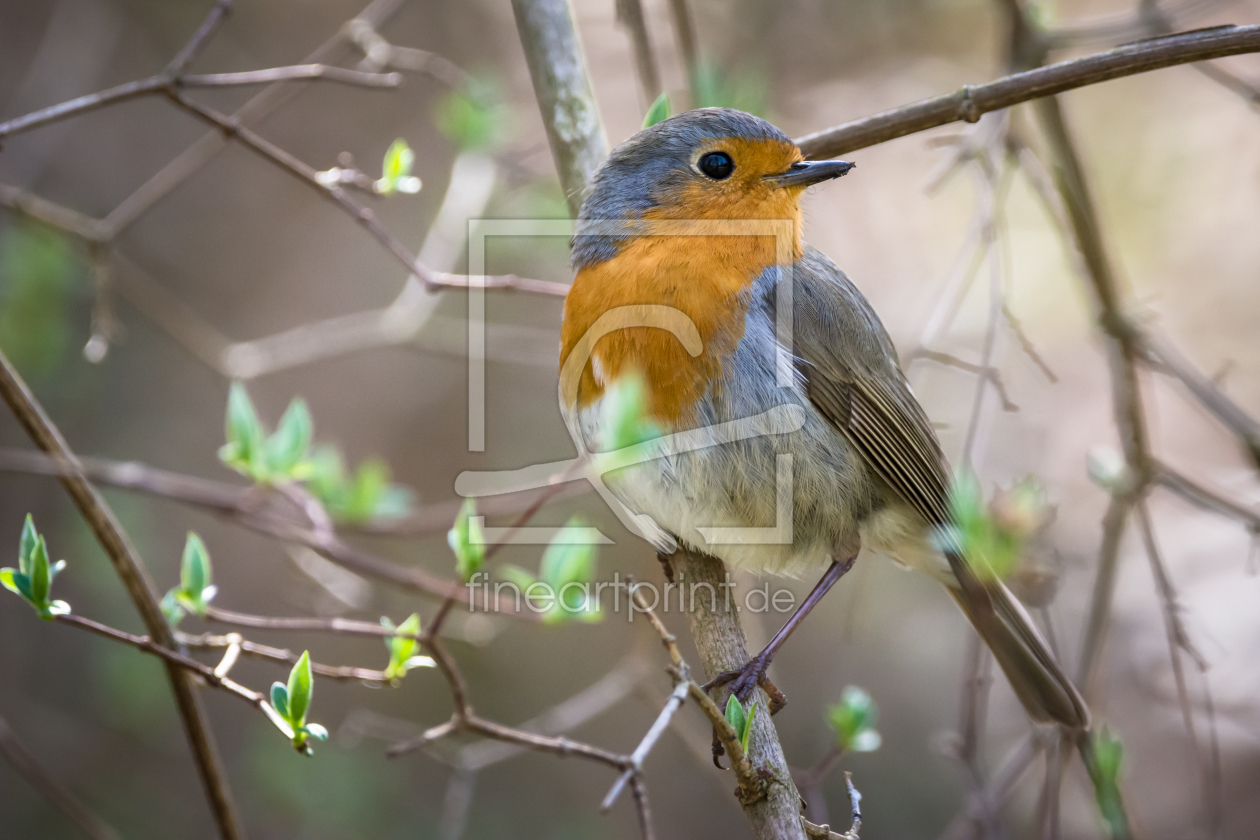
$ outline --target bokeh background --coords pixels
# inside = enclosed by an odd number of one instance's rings
[[[85,360],[95,295],[84,247],[0,208],[0,342],[78,451],[229,481],[237,477],[217,461],[228,381],[136,306],[135,282],[147,282],[232,342],[390,303],[406,279],[398,265],[347,217],[304,185],[242,148],[230,145],[123,234],[114,312],[121,328],[101,363]],[[1185,66],[1100,85],[1062,97],[1135,310],[1167,334],[1245,408],[1260,412],[1260,114],[1237,95]],[[319,440],[337,444],[351,461],[379,455],[423,504],[450,501],[459,471],[515,467],[573,455],[555,401],[559,300],[490,293],[487,451],[467,452],[462,293],[443,293],[416,341],[337,356],[252,379],[248,388],[270,424],[295,394],[309,400]],[[879,704],[883,748],[843,759],[864,794],[865,838],[935,838],[965,805],[966,773],[952,757],[968,628],[940,589],[879,559],[865,557],[776,660],[773,675],[792,701],[776,722],[791,763],[807,767],[832,743],[823,710],[851,683],[867,688]],[[695,0],[698,43],[724,95],[769,117],[794,136],[1003,73],[1005,21],[997,4],[971,0]],[[1026,183],[1015,179],[1004,216],[1011,307],[1059,381],[1051,385],[1008,337],[997,360],[1017,413],[988,402],[976,465],[987,491],[1031,472],[1043,480],[1058,511],[1046,538],[1061,574],[1052,627],[1074,669],[1108,496],[1087,478],[1086,452],[1116,443],[1106,366],[1083,286],[1061,239]],[[211,825],[160,666],[141,654],[36,618],[7,591],[0,596],[0,712],[45,766],[129,838],[211,837]],[[449,715],[446,687],[433,672],[419,671],[393,691],[319,681],[315,717],[334,733],[313,759],[302,758],[244,703],[210,691],[205,698],[253,838],[438,837],[452,771],[429,756],[384,759],[386,744]],[[848,270],[904,349],[916,344],[956,261],[981,191],[965,172],[931,193],[924,187],[962,129],[954,126],[856,152],[857,172],[806,197],[807,238]],[[1245,530],[1157,492],[1152,514],[1193,640],[1207,658],[1223,767],[1224,837],[1251,838],[1260,819],[1260,591]],[[1202,824],[1195,764],[1177,706],[1159,601],[1136,533],[1128,534],[1094,708],[1125,744],[1124,786],[1146,837],[1191,838]],[[636,690],[572,734],[616,750],[632,749],[670,688],[655,641],[623,618],[551,628],[456,615],[450,631],[479,712],[510,723],[527,720],[593,684],[627,655],[650,663]],[[0,4],[0,119],[158,71],[189,37],[210,4],[183,0],[8,0]],[[477,153],[493,163],[486,217],[557,218],[566,214],[507,0],[411,0],[381,30],[395,44],[435,51],[471,73],[496,102],[491,139]],[[399,238],[418,250],[442,202],[461,145],[442,129],[450,88],[420,73],[392,92],[311,84],[257,130],[321,170],[347,151],[370,174],[396,136],[410,143],[423,190],[373,204]],[[308,575],[286,547],[170,501],[106,491],[161,588],[175,584],[185,532],[196,529],[210,546],[223,608],[273,615],[431,616],[433,603],[355,581],[330,590]],[[206,130],[158,98],[124,103],[9,140],[0,153],[0,181],[101,217]],[[638,836],[628,797],[606,816],[596,809],[613,776],[600,766],[527,753],[477,775],[464,837],[567,838]],[[14,546],[29,511],[69,570],[56,587],[78,612],[134,632],[142,630],[109,565],[54,480],[0,473],[0,546]],[[703,721],[688,707],[647,763],[661,837],[746,837],[729,776],[711,768]],[[194,68],[205,73],[296,63],[360,10],[356,0],[242,2]],[[1158,452],[1189,475],[1254,505],[1260,486],[1232,438],[1168,382],[1149,379],[1147,407]],[[578,0],[575,7],[608,137],[615,144],[637,130],[648,107],[612,0]],[[557,525],[579,510],[617,541],[600,553],[600,573],[660,577],[653,555],[589,494],[549,504],[537,521]],[[966,372],[922,364],[911,377],[952,458],[958,455],[976,383]],[[0,837],[72,838],[78,831],[0,761]],[[564,241],[506,240],[491,245],[488,270],[568,282]],[[385,650],[374,640],[258,634],[253,639],[313,651],[321,662],[383,667]],[[981,752],[991,768],[1026,731],[1028,721],[999,675]],[[977,360],[985,323],[988,275],[982,275],[937,349]],[[452,576],[453,560],[442,535],[363,541],[394,561]],[[666,88],[687,87],[665,2],[644,3]],[[1064,782],[1065,836],[1101,835],[1087,781],[1078,764]],[[1010,836],[1033,836],[1039,769],[1001,811]],[[1260,6],[1253,1],[1198,5],[1183,27],[1260,21]],[[1054,20],[1127,11],[1123,2],[1046,3]],[[236,677],[262,689],[283,670],[244,660]],[[196,92],[222,111],[238,107],[251,90]],[[535,569],[539,549],[511,546],[496,559]],[[824,788],[835,821],[846,811],[840,774]],[[0,445],[29,446],[15,421],[0,416]],[[1223,65],[1260,84],[1260,60],[1245,56]],[[772,619],[748,617],[752,645],[773,633]],[[343,45],[332,60],[351,67],[363,56]],[[1202,682],[1192,680],[1202,728]]]

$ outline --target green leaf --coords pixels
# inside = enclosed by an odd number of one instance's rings
[[[166,594],[161,601],[160,606],[167,623],[170,627],[175,628],[182,620],[185,616],[186,612],[179,600],[176,593],[176,589],[171,589]]]
[[[1113,737],[1105,725],[1092,735],[1091,758],[1088,769],[1095,788],[1096,798],[1102,816],[1112,837],[1128,837],[1130,833],[1127,816],[1119,786],[1119,777],[1123,756],[1123,749],[1119,740]]]
[[[209,555],[201,538],[195,532],[189,532],[187,536],[181,564],[181,586],[185,594],[192,598],[199,597],[203,590],[210,585],[212,575]]]
[[[291,401],[276,430],[265,443],[267,467],[271,473],[281,477],[292,478],[295,469],[306,458],[311,442],[313,431],[312,419],[305,401],[300,398],[296,398]]]
[[[497,577],[513,584],[523,592],[538,581],[535,576],[526,570],[513,564],[505,563],[497,567],[496,572]]]
[[[319,740],[323,741],[328,738],[328,733],[325,727],[319,724],[312,723],[304,726],[303,729],[304,733]]]
[[[22,573],[16,569],[9,567],[4,568],[0,568],[0,585],[1,585],[18,595],[25,598],[22,591],[18,586],[14,579]]]
[[[959,473],[950,489],[951,524],[937,530],[934,536],[939,548],[960,552],[981,579],[1005,578],[1013,572],[1021,559],[1025,542],[1043,528],[1050,518],[1051,510],[1042,484],[1031,476],[1020,480],[1009,488],[997,488],[987,506],[977,480],[969,474]]]
[[[591,597],[587,587],[583,586],[593,580],[596,569],[597,546],[582,541],[589,527],[581,516],[573,516],[555,536],[544,552],[540,565],[540,580],[547,585],[556,596],[555,607],[544,616],[544,621],[555,622],[575,618],[597,622],[603,617],[599,612],[597,599]]]
[[[19,552],[19,569],[24,573],[29,574],[29,559],[38,542],[38,534],[33,523],[32,515],[28,513],[26,517],[20,539]]]
[[[472,150],[490,145],[500,132],[500,126],[504,122],[505,110],[493,85],[485,80],[473,80],[462,90],[453,91],[438,102],[435,111],[435,118],[438,129],[461,150]]]
[[[748,718],[740,701],[732,694],[728,698],[725,710],[725,716],[727,721],[733,728],[742,745],[746,742],[745,733],[748,728]]]
[[[17,570],[9,568],[1,571],[8,573],[5,585],[25,600],[33,604],[35,603],[32,596],[31,583],[30,577]]]
[[[622,375],[606,389],[604,397],[601,401],[601,446],[606,451],[616,451],[660,436],[661,432],[648,417],[649,393],[645,381],[641,375],[632,372]]]
[[[289,713],[289,720],[295,729],[302,727],[305,723],[313,692],[311,666],[310,662],[309,651],[305,651],[292,669],[287,686]]]
[[[393,680],[404,676],[418,644],[415,639],[395,636],[385,638],[386,646],[390,653],[390,660],[386,670],[387,679]],[[382,625],[403,634],[419,635],[421,629],[420,618],[417,613],[413,613],[401,626],[394,628],[391,622],[385,616],[381,620]]]
[[[28,575],[30,579],[31,600],[34,605],[41,608],[47,605],[49,599],[51,580],[45,539],[41,534],[30,556]]]
[[[827,718],[836,734],[838,744],[844,751],[868,752],[879,748],[882,740],[879,734],[874,728],[878,718],[878,709],[868,692],[855,686],[849,686],[844,689],[840,702],[827,708]]]
[[[746,753],[749,748],[749,743],[752,730],[752,725],[758,705],[755,701],[748,711],[746,716],[744,728],[740,738],[741,745]]]
[[[289,692],[286,686],[279,682],[274,682],[270,691],[270,696],[271,704],[280,716],[291,723],[292,723],[289,711]]]
[[[647,128],[660,122],[669,117],[671,112],[671,108],[669,98],[667,92],[662,92],[656,99],[649,108],[643,122],[643,128]]]
[[[411,193],[419,192],[420,180],[410,175],[414,161],[414,153],[403,138],[398,138],[391,145],[385,154],[382,166],[382,178],[375,183],[377,192],[381,194],[389,194],[396,191]]]
[[[239,382],[233,382],[230,389],[226,418],[226,445],[220,449],[219,456],[226,464],[241,472],[256,478],[260,477],[263,469],[262,452],[264,433],[253,405],[244,386]]]
[[[448,543],[456,556],[456,568],[459,576],[466,584],[480,569],[484,562],[486,548],[482,528],[476,520],[476,503],[474,498],[467,498],[461,508],[454,525],[448,533]]]

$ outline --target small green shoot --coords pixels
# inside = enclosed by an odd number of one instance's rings
[[[70,613],[70,607],[66,602],[50,599],[51,587],[56,575],[66,568],[64,559],[50,565],[45,538],[35,530],[32,516],[28,513],[20,538],[18,568],[7,567],[0,569],[0,584],[21,597],[31,605],[44,620],[54,620],[56,616]]]
[[[384,156],[382,168],[382,177],[373,185],[377,193],[387,195],[396,192],[412,194],[419,192],[421,188],[421,179],[411,175],[415,155],[404,139],[398,138],[391,145]]]
[[[1122,765],[1123,749],[1121,744],[1106,727],[1101,727],[1091,738],[1090,762],[1087,768],[1094,786],[1098,806],[1112,838],[1124,838],[1130,836],[1129,824],[1119,786],[1119,773]]]
[[[845,752],[869,752],[877,750],[883,742],[880,734],[874,727],[878,717],[878,708],[868,692],[856,686],[848,686],[843,691],[841,701],[828,707],[827,718],[835,733],[839,747]]]
[[[201,538],[195,532],[188,532],[181,563],[180,585],[171,589],[162,600],[161,606],[169,624],[174,628],[188,612],[204,618],[209,602],[216,596],[217,588],[212,582],[212,572],[209,554]]]
[[[742,748],[747,753],[752,729],[752,724],[758,705],[755,701],[747,711],[733,693],[728,698],[725,710],[725,718],[735,731]]]
[[[981,578],[1005,578],[1013,572],[1019,561],[1026,541],[1049,521],[1049,508],[1042,485],[1031,477],[1023,479],[1008,489],[999,488],[986,506],[979,484],[973,476],[961,474],[956,478],[951,491],[951,525],[937,529],[935,537],[940,548],[962,554]]]
[[[598,600],[591,591],[590,584],[595,575],[598,547],[592,540],[598,532],[589,526],[581,516],[573,516],[552,539],[542,556],[538,576],[516,566],[506,564],[499,568],[499,574],[520,589],[530,607],[539,611],[545,624],[555,624],[575,620],[589,623],[600,622],[603,617]],[[537,607],[533,607],[536,601],[543,602]]]
[[[381,618],[381,625],[404,636],[386,637],[385,643],[390,655],[390,660],[385,672],[387,678],[395,684],[411,669],[419,667],[433,667],[437,664],[431,657],[415,654],[420,645],[417,640],[405,636],[417,636],[421,633],[420,616],[414,613],[397,628],[386,616]]]
[[[468,498],[463,504],[454,524],[448,533],[448,543],[456,557],[456,569],[460,579],[466,583],[482,568],[487,550],[482,529],[476,513],[475,498]]]
[[[360,463],[354,475],[348,473],[340,452],[333,446],[324,445],[316,447],[309,461],[309,474],[306,487],[325,507],[334,520],[341,523],[362,523],[379,519],[395,519],[405,517],[410,513],[413,503],[412,492],[407,488],[390,482],[390,469],[383,461],[370,458]]]
[[[506,113],[495,85],[488,80],[472,78],[462,89],[454,90],[438,102],[435,111],[435,118],[438,129],[462,151],[481,149],[490,146],[501,135]]]
[[[323,741],[327,739],[328,731],[320,724],[308,723],[306,719],[312,701],[313,683],[309,652],[305,650],[291,671],[287,685],[275,681],[271,687],[270,698],[273,709],[292,731],[292,742],[295,750],[310,756],[312,752],[308,739],[313,738]]]
[[[649,108],[645,116],[643,124],[643,128],[648,128],[668,118],[671,114],[671,107],[669,98],[667,93],[662,92],[656,99]]]

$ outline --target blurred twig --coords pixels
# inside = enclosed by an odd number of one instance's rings
[[[630,37],[641,89],[647,104],[652,103],[662,91],[659,73],[649,31],[646,23],[641,0],[615,0],[616,18],[618,23],[627,29]]]
[[[694,24],[687,0],[668,0],[676,37],[686,73],[691,98],[690,107],[695,108],[703,104],[699,101],[700,71],[701,73],[699,54]]]
[[[108,505],[83,474],[66,442],[4,354],[0,351],[0,393],[34,443],[44,452],[71,466],[71,471],[60,476],[60,480],[109,559],[148,631],[158,643],[167,647],[173,646],[173,639],[154,592],[154,588],[135,549]],[[235,840],[243,836],[235,807],[207,719],[193,685],[184,671],[168,663],[167,670],[180,714],[212,812],[223,840]]]
[[[73,822],[86,835],[94,840],[121,840],[120,835],[93,812],[72,792],[45,770],[25,746],[17,739],[7,721],[0,715],[0,753],[18,775],[24,779],[55,807]]]

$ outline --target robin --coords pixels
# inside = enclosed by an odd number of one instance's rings
[[[976,573],[957,549],[938,535],[950,524],[951,472],[928,418],[909,388],[888,333],[867,300],[835,263],[802,241],[800,197],[808,187],[848,174],[852,162],[807,160],[787,135],[765,120],[732,109],[706,108],[682,113],[644,129],[616,148],[595,175],[570,247],[576,277],[565,300],[561,352],[561,409],[576,441],[590,452],[600,449],[608,416],[602,402],[632,376],[641,381],[647,414],[668,438],[708,430],[710,437],[615,470],[605,477],[608,490],[631,510],[660,551],[669,553],[679,542],[754,572],[797,576],[825,568],[818,584],[767,646],[740,671],[719,676],[743,700],[764,678],[769,661],[807,613],[853,564],[862,547],[932,576],[946,588],[991,650],[1032,719],[1084,729],[1090,712],[1023,608],[999,579]],[[780,496],[790,500],[790,539],[752,539],[784,509]],[[789,455],[789,482],[778,480]]]

